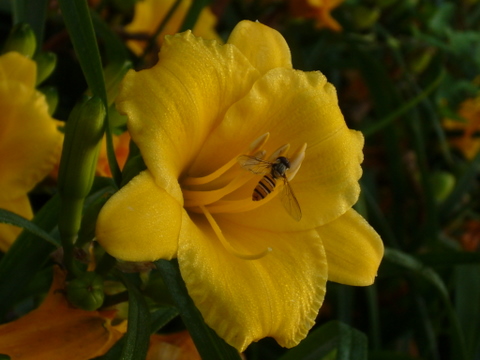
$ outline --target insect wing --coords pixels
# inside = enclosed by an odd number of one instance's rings
[[[280,196],[281,201],[284,207],[292,218],[293,218],[297,221],[300,221],[302,217],[302,214],[300,206],[285,175],[283,178],[284,185],[282,190]]]
[[[253,156],[243,155],[238,157],[238,161],[242,167],[246,169],[255,174],[264,175],[271,172],[272,163]]]

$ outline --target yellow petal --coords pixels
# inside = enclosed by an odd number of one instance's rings
[[[199,151],[205,139],[222,118],[228,107],[246,94],[259,74],[233,45],[220,46],[217,42],[197,38],[188,32],[170,37],[167,37],[160,53],[160,60],[153,68],[138,72],[131,71],[126,75],[117,102],[118,109],[128,116],[128,125],[132,138],[139,147],[148,168],[152,173],[157,183],[181,201],[179,189],[171,186],[191,162]]]
[[[26,194],[31,189],[52,170],[59,157],[63,137],[57,129],[56,122],[50,117],[44,96],[33,88],[26,85],[30,80],[23,78],[35,73],[35,63],[15,53],[10,53],[0,57],[0,72],[1,76],[0,83],[0,109],[2,116],[0,123],[0,174],[0,200],[15,199]],[[25,71],[23,77],[19,75],[19,71]],[[12,71],[13,78],[9,78],[9,71]],[[12,61],[13,57],[16,62]]]
[[[28,88],[34,89],[36,81],[36,65],[34,61],[16,52],[10,52],[1,56],[0,57],[0,83],[11,82],[21,83]]]
[[[17,320],[0,326],[0,353],[9,355],[12,359],[25,360],[83,360],[103,355],[122,336],[125,331],[122,326],[118,327],[111,326],[110,322],[114,315],[113,311],[89,311],[73,308],[67,301],[65,297],[65,274],[56,266],[51,288],[45,300],[40,307]]]
[[[29,198],[25,195],[13,200],[8,200],[0,201],[0,208],[8,210],[30,220],[33,216]],[[6,252],[21,232],[23,229],[12,225],[4,224],[0,224],[0,251]]]
[[[227,42],[234,45],[248,58],[252,65],[256,68],[263,74],[272,69],[279,67],[292,68],[291,55],[288,45],[282,35],[277,31],[258,22],[242,21],[234,28]]]
[[[178,257],[181,273],[190,295],[207,323],[228,343],[241,352],[252,342],[268,336],[274,337],[281,346],[292,347],[299,343],[307,334],[314,322],[324,297],[327,272],[326,259],[320,239],[315,231],[285,233],[260,230],[237,225],[223,220],[218,223],[225,237],[233,247],[244,253],[256,253],[268,247],[273,248],[269,254],[259,260],[242,260],[226,251],[214,234],[204,216],[195,214],[190,217],[184,213],[179,244]]]
[[[303,217],[300,223],[293,222],[286,211],[279,213],[274,210],[282,206],[277,198],[264,205],[239,217],[237,213],[224,215],[236,223],[268,229],[287,230],[300,227],[304,229],[316,227],[331,221],[347,211],[357,200],[359,192],[358,180],[362,173],[361,167],[363,140],[361,133],[348,129],[338,106],[335,89],[320,72],[306,73],[288,69],[273,69],[257,81],[248,95],[232,106],[227,113],[224,120],[211,134],[191,168],[191,172],[200,174],[200,169],[206,173],[212,172],[231,159],[237,157],[248,147],[249,143],[264,133],[269,132],[270,136],[264,147],[268,154],[288,142],[294,150],[306,142],[307,146],[305,160],[294,179],[290,183],[302,210]],[[243,189],[245,197],[252,193],[255,186],[249,183],[247,188]]]
[[[159,259],[170,259],[176,255],[181,216],[182,206],[163,189],[156,185],[148,170],[141,173],[109,199],[99,214],[96,231],[97,240],[105,249],[108,253],[117,258],[128,261],[151,261]]]
[[[356,286],[365,286],[370,285],[374,282],[384,251],[383,244],[379,236],[376,232],[359,213],[352,209],[334,221],[317,229],[324,245],[328,264],[328,279],[332,281],[344,284]]]

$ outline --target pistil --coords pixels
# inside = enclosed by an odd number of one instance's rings
[[[273,250],[269,247],[261,252],[256,254],[248,254],[242,253],[236,249],[227,241],[218,225],[213,217],[207,209],[201,204],[199,207],[205,216],[210,225],[223,246],[229,253],[241,259],[248,260],[256,260],[265,257],[268,253]]]

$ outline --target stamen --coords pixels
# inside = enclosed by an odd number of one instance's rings
[[[184,189],[182,190],[184,199],[184,207],[193,207],[203,205],[207,205],[215,202],[242,186],[254,176],[254,175],[248,172],[243,172],[232,180],[228,184],[221,188],[213,190],[207,190],[201,191]]]
[[[287,143],[279,148],[275,151],[273,152],[269,158],[269,161],[274,162],[278,157],[283,156],[287,153],[290,147],[290,144]]]
[[[232,167],[237,164],[237,160],[235,156],[234,158],[221,167],[210,174],[202,177],[187,177],[182,180],[182,185],[185,186],[198,185],[202,185],[210,182],[216,179],[222,175]],[[257,152],[261,149],[268,139],[270,134],[267,132],[252,142],[249,147],[249,153],[253,153]]]
[[[251,143],[249,147],[249,152],[252,153],[253,153],[259,150],[267,141],[269,137],[270,133],[268,132],[262,135]]]
[[[290,159],[290,168],[286,175],[287,175],[287,179],[290,181],[294,178],[300,168],[301,165],[305,157],[305,151],[307,147],[307,143],[304,143],[292,156]]]
[[[266,155],[266,150],[260,150],[253,154],[253,156],[259,158],[259,159],[263,159]]]
[[[273,250],[269,247],[260,253],[256,254],[243,254],[238,251],[227,241],[223,235],[221,230],[208,210],[202,205],[199,206],[218,238],[226,250],[231,254],[239,258],[246,260],[254,260],[259,259],[265,257],[268,253]]]
[[[182,180],[182,185],[186,186],[197,185],[202,185],[210,182],[216,179],[226,172],[227,171],[233,166],[237,164],[236,158],[233,158],[233,159],[212,173],[208,175],[201,177],[187,177]]]

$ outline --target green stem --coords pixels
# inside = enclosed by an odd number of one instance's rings
[[[170,261],[160,260],[155,262],[155,264],[159,270],[169,291],[171,296],[180,312],[181,317],[190,333],[191,336],[202,359],[219,360],[241,360],[238,352],[217,335],[211,328],[206,325],[202,316],[190,297],[180,273],[178,262],[175,260]]]
[[[146,55],[152,50],[156,42],[156,40],[159,35],[164,29],[166,25],[170,20],[176,10],[182,1],[183,0],[176,0],[174,4],[171,7],[166,15],[160,23],[154,33],[150,38],[148,43],[143,53],[140,58],[141,60],[145,59]]]

